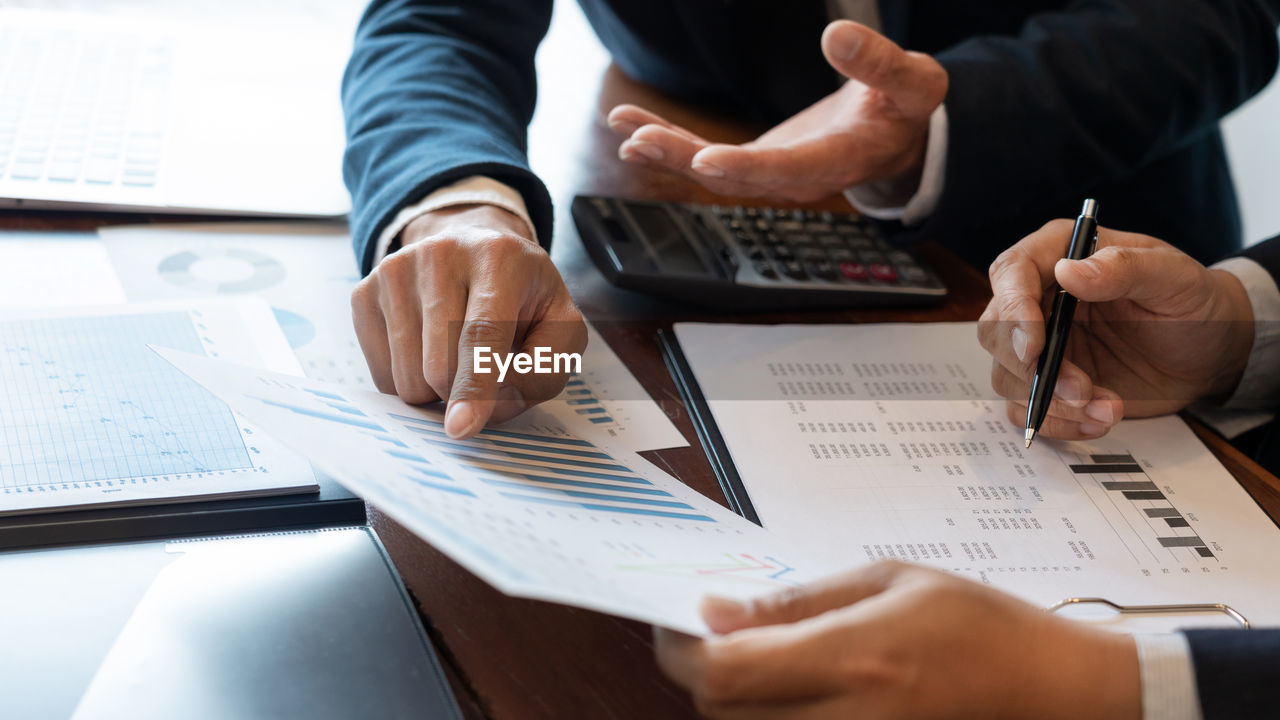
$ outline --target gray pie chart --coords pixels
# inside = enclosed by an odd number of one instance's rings
[[[183,251],[170,256],[161,261],[157,267],[158,274],[168,283],[188,290],[216,294],[232,294],[258,292],[280,283],[285,278],[285,268],[280,262],[266,255],[250,250],[235,248],[224,248],[201,251]]]

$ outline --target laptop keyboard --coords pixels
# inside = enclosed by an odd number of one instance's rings
[[[61,183],[149,188],[157,184],[167,116],[173,50],[166,39],[113,31],[93,32],[50,28],[0,27],[0,181]]]

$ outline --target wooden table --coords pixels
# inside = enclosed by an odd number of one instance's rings
[[[566,69],[563,78],[547,93],[533,132],[534,167],[548,181],[559,208],[553,255],[578,304],[690,442],[690,447],[647,453],[647,458],[707,496],[723,502],[723,497],[657,349],[654,332],[676,321],[813,322],[974,321],[990,296],[985,276],[937,246],[924,247],[920,256],[938,270],[953,294],[944,306],[928,310],[736,315],[704,313],[610,288],[586,257],[567,213],[569,197],[578,192],[656,199],[713,202],[717,199],[692,183],[621,163],[616,158],[617,140],[603,123],[604,113],[618,101],[640,102],[709,137],[733,142],[750,138],[758,130],[691,111],[625,79],[613,68],[584,77],[582,68]],[[588,611],[505,597],[374,509],[370,517],[405,580],[440,654],[467,717],[528,718],[676,718],[696,715],[687,696],[658,672],[653,660],[649,627]],[[0,230],[91,230],[103,225],[150,220],[173,222],[175,217],[0,211]],[[1200,435],[1273,518],[1280,518],[1280,482],[1201,427]],[[835,199],[808,207],[843,211],[843,201]]]

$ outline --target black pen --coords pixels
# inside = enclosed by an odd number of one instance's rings
[[[1046,324],[1046,338],[1044,348],[1039,358],[1035,375],[1032,381],[1026,421],[1025,439],[1027,449],[1031,445],[1047,414],[1059,372],[1078,299],[1059,288]],[[1076,222],[1066,258],[1073,260],[1081,260],[1092,254],[1096,248],[1098,202],[1093,199],[1087,199]]]

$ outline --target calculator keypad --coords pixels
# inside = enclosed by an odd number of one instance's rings
[[[908,252],[893,247],[882,239],[874,225],[855,215],[826,212],[767,208],[710,206],[702,215],[707,218],[706,225],[718,225],[744,262],[760,277],[774,282],[784,278],[799,282],[824,284],[911,287],[939,287],[938,283]]]

